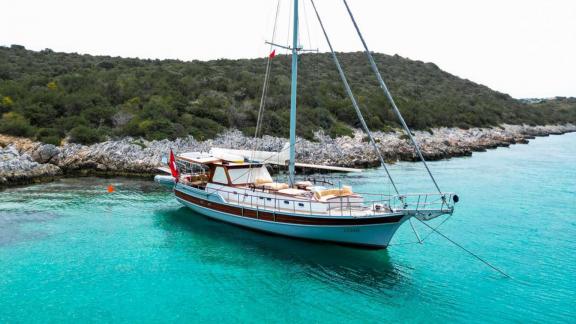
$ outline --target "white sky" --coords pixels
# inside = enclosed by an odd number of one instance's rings
[[[443,70],[519,98],[528,97],[576,96],[576,0],[348,0],[370,47],[374,51],[435,63]],[[271,36],[276,0],[190,0],[186,1],[172,0],[155,1],[145,0],[2,0],[0,26],[0,45],[20,44],[34,50],[50,48],[56,51],[147,58],[176,58],[184,60],[200,59],[265,57],[269,48],[262,42]],[[315,0],[337,51],[356,51],[362,49],[341,0]],[[309,44],[304,16],[308,21],[313,47],[327,50],[308,0],[301,0],[301,16],[302,40],[305,45]],[[287,44],[290,0],[282,0],[277,42]]]

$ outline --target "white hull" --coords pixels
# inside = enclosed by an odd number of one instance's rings
[[[186,184],[176,183],[171,176],[156,176],[155,181],[173,190],[178,201],[195,212],[217,220],[265,232],[297,238],[324,241],[375,249],[387,248],[397,229],[412,216],[424,222],[444,214],[451,214],[453,209],[446,202],[443,197],[439,198],[429,194],[407,195],[397,199],[402,203],[401,208],[388,208],[390,200],[377,200],[378,204],[373,201],[365,202],[361,200],[355,203],[351,200],[356,198],[337,199],[336,202],[319,200],[308,197],[291,197],[286,195],[240,187],[234,187],[211,183],[201,187],[193,187]],[[408,204],[410,196],[416,200],[416,204]],[[374,206],[372,208],[360,205]]]
[[[393,223],[361,225],[308,225],[283,223],[245,217],[227,213],[200,206],[180,198],[176,197],[178,201],[187,207],[196,212],[211,218],[241,226],[257,230],[280,235],[298,238],[331,242],[367,248],[378,249],[386,248],[396,231],[408,217],[404,216],[400,221]]]

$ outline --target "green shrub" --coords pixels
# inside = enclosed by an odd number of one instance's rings
[[[21,115],[17,113],[13,112],[9,112],[2,115],[2,119],[0,119],[0,133],[17,136],[26,137],[31,136],[34,132],[34,127],[31,126],[28,120]]]
[[[96,143],[102,141],[103,137],[98,130],[85,126],[77,126],[70,131],[70,141],[74,143],[84,144],[87,145]]]
[[[58,146],[61,144],[61,140],[63,140],[58,136],[44,136],[37,139],[42,142],[42,143],[56,145],[54,146]]]
[[[353,136],[353,132],[351,128],[339,122],[335,122],[329,130],[329,134],[332,138],[344,136],[348,136],[352,137]]]
[[[41,128],[36,131],[35,138],[39,141],[48,144],[52,144],[57,146],[60,145],[62,139],[64,134],[63,132],[53,128]]]

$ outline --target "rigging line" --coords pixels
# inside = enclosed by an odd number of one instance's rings
[[[409,218],[408,221],[417,239],[420,244],[424,243],[423,242],[418,233],[415,227],[414,226],[414,225],[411,218]]]
[[[302,2],[303,6],[304,20],[306,28],[308,39],[308,48],[312,49],[312,40],[310,34],[310,30],[308,20],[308,16],[306,6],[306,1],[304,1]]]
[[[333,48],[327,33],[317,10],[314,0],[311,0],[312,5],[316,14],[319,24],[325,37],[327,43],[330,49],[334,62],[338,70],[341,79],[344,84],[345,89],[351,101],[364,130],[368,136],[373,147],[378,156],[379,160],[385,171],[396,193],[399,194],[397,187],[386,165],[383,157],[363,117],[355,97],[351,89],[344,72],[336,55]]]
[[[371,67],[377,78],[381,88],[382,88],[394,111],[414,146],[417,153],[420,159],[423,163],[438,192],[442,195],[442,192],[439,187],[426,162],[417,143],[400,112],[396,105],[394,100],[390,92],[383,79],[371,53],[367,46],[362,34],[350,9],[346,0],[343,0],[345,6],[351,19],[364,48],[370,62]]]
[[[414,242],[407,242],[393,243],[389,243],[388,246],[395,246],[408,245],[421,244],[421,243],[416,241]]]
[[[317,34],[314,34],[311,30],[308,17],[308,13],[306,5],[306,1],[303,1],[304,14],[304,18],[306,26],[307,33],[309,41],[308,47],[313,51],[313,59],[311,59],[313,67],[312,66],[311,70],[314,75],[312,84],[312,88],[314,93],[318,93],[319,85],[318,78],[319,80],[319,55],[320,53],[318,47],[314,52],[313,47],[313,44],[317,44],[318,39]],[[314,41],[313,39],[311,35],[314,35]]]
[[[261,130],[264,106],[265,106],[265,102],[267,98],[267,94],[269,85],[269,79],[271,63],[271,59],[268,59],[263,86],[262,94],[258,113],[256,126],[254,136],[255,140],[257,138]],[[253,149],[255,150],[255,146]]]
[[[403,243],[391,244],[388,245],[398,245],[417,244],[423,244],[425,240],[427,240],[431,235],[435,233],[434,229],[435,230],[437,230],[453,216],[453,214],[450,214],[450,215],[443,219],[432,231],[428,232],[426,236],[421,239],[420,241]],[[414,224],[410,223],[411,226],[413,226],[413,225]],[[415,229],[414,227],[412,228]]]
[[[426,239],[430,237],[433,233],[436,233],[433,231],[429,231],[425,237],[420,239],[418,236],[419,241],[412,242],[396,243],[389,244],[389,246],[395,245],[399,245],[418,244],[423,244]],[[437,230],[453,216],[451,213],[450,215],[441,221],[434,229]],[[416,233],[414,225],[410,222],[410,224],[415,233]],[[412,220],[410,218],[409,221],[410,221]]]
[[[391,245],[398,245],[417,244],[423,244],[425,240],[431,236],[434,232],[435,231],[429,231],[425,237],[420,239],[417,234],[416,230],[410,219],[410,225],[411,225],[414,232],[417,236],[417,239],[420,241],[404,243],[392,244],[388,244]],[[452,217],[452,214],[451,214],[443,220],[435,227],[433,228],[437,230],[439,228]]]
[[[319,72],[318,67],[318,63],[319,49],[313,50],[313,43],[316,43],[317,39],[316,34],[313,42],[311,35],[311,31],[308,16],[309,16],[305,0],[302,3],[303,6],[304,18],[308,40],[308,47],[311,51],[310,60],[310,65],[312,66],[309,73],[313,75],[311,79],[311,83],[310,87],[313,93],[318,93],[319,86],[318,85],[318,76]]]
[[[292,11],[291,9],[293,5],[293,1],[295,0],[290,0],[288,10],[289,14],[288,19],[288,28],[286,44],[290,44],[290,36],[292,20]],[[287,48],[285,53],[289,53],[290,52]]]
[[[427,224],[421,220],[415,217],[416,219],[436,233],[440,235],[453,244],[471,255],[491,268],[495,270],[503,275],[508,278],[512,277],[506,273],[502,270],[496,267],[476,254],[472,252],[453,240],[448,237],[447,236],[431,226]]]
[[[254,137],[256,138],[260,130],[263,112],[267,95],[269,82],[269,78],[271,67],[271,63],[272,59],[269,54],[267,61],[266,71],[265,76],[262,94],[261,98],[256,128]],[[276,12],[273,30],[271,43],[274,43],[276,33],[277,29],[277,24],[279,12],[280,4],[280,0],[277,1]],[[273,45],[270,43],[270,50],[273,50]]]
[[[451,214],[443,220],[435,227],[433,228],[437,230],[438,229],[446,222],[452,217],[452,214]],[[431,231],[422,239],[422,243],[423,242],[428,238],[434,233],[434,231]]]
[[[265,74],[263,87],[257,119],[254,136],[254,144],[252,147],[251,160],[253,159],[257,145],[256,141],[262,126],[262,122],[263,114],[269,86],[272,57],[269,54],[267,59],[266,70]],[[277,1],[275,18],[273,28],[271,43],[274,43],[277,27],[278,18],[281,0]],[[270,52],[273,48],[273,45],[270,43]],[[252,173],[250,173],[249,180],[250,178]],[[250,165],[250,170],[252,167]]]

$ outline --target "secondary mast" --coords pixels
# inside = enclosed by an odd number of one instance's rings
[[[294,0],[294,9],[293,34],[292,57],[291,80],[291,98],[290,121],[290,147],[289,170],[289,183],[290,187],[293,187],[295,182],[295,159],[296,125],[296,117],[297,85],[298,52],[298,0]]]

